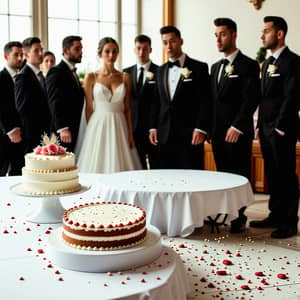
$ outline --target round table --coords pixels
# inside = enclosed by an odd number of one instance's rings
[[[2,197],[0,199],[0,243],[1,247],[0,256],[0,280],[1,284],[0,299],[21,299],[25,300],[40,299],[48,300],[55,299],[72,299],[76,300],[87,299],[93,300],[104,299],[133,300],[148,299],[163,300],[184,299],[191,288],[181,259],[170,247],[163,246],[161,255],[151,263],[140,267],[121,272],[101,273],[77,272],[60,267],[50,260],[51,255],[48,245],[49,239],[62,224],[37,224],[26,221],[26,215],[34,208],[38,206],[40,199],[32,197],[24,197],[11,192],[10,187],[22,181],[20,176],[0,177],[0,188]],[[65,196],[61,200],[63,207],[68,208],[88,202],[99,201],[93,190],[101,176],[97,174],[80,174],[80,183],[90,183],[91,189],[83,194]]]
[[[251,204],[254,200],[254,196],[249,181],[245,177],[234,174],[214,171],[184,170],[145,170],[141,171],[131,171],[102,175],[100,176],[96,190],[102,201],[121,202],[126,202],[140,206],[145,209],[147,216],[147,221],[169,236],[186,236],[192,233],[196,227],[202,227],[207,216],[215,215],[220,213],[224,214],[228,214],[231,219],[238,216],[238,212],[239,208]]]

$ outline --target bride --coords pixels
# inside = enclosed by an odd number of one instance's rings
[[[141,164],[138,157],[134,142],[132,129],[130,104],[131,84],[130,76],[115,69],[114,65],[119,53],[119,47],[116,41],[110,37],[105,37],[99,41],[98,48],[98,55],[103,61],[103,66],[95,72],[87,74],[84,82],[85,102],[85,115],[87,124],[84,133],[80,133],[79,144],[76,148],[78,160],[77,164],[79,168],[80,172],[91,173],[110,173],[129,170],[141,169]]]

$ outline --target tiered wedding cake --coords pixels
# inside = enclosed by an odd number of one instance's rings
[[[81,186],[78,181],[78,169],[75,164],[75,154],[68,152],[63,147],[58,145],[55,135],[51,135],[51,140],[46,134],[43,138],[43,142],[42,146],[38,146],[35,148],[33,153],[29,153],[25,155],[25,166],[22,170],[22,184],[21,189],[23,193],[34,195],[52,195],[69,193],[77,191],[81,189]]]

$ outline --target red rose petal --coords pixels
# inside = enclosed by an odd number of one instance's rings
[[[219,275],[227,275],[227,272],[223,270],[219,271],[217,271],[216,274]]]
[[[179,247],[177,248],[185,248],[187,247],[183,244],[181,244],[177,246]]]
[[[280,273],[276,276],[280,279],[287,279],[287,276],[285,275],[286,274]]]
[[[232,265],[233,263],[229,260],[223,260],[223,264],[226,265]]]
[[[260,272],[255,272],[255,276],[266,276],[262,273],[264,272],[258,271]]]
[[[20,276],[22,277],[19,277],[20,282],[21,281],[24,281],[24,277]]]
[[[145,279],[141,279],[140,281],[141,283],[145,283],[146,282]]]
[[[241,289],[246,290],[250,290],[249,286],[247,285],[243,285],[242,284]]]
[[[43,249],[39,249],[36,251],[40,254],[43,254],[44,252],[44,250]]]
[[[242,280],[244,278],[240,275],[237,275],[235,278],[239,280]]]
[[[213,283],[209,283],[208,286],[210,288],[214,288],[215,287]]]

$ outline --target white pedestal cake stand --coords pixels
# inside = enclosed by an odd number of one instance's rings
[[[145,241],[133,247],[125,249],[106,251],[97,251],[81,250],[73,247],[64,242],[62,238],[62,228],[59,228],[51,234],[48,243],[47,253],[51,261],[55,264],[63,268],[77,271],[88,272],[112,272],[131,269],[140,266],[146,265],[152,262],[161,255],[162,248],[160,231],[155,227],[150,224],[147,228],[147,233]]]
[[[10,190],[14,193],[19,196],[23,196],[33,198],[39,198],[39,202],[37,207],[26,217],[26,221],[43,224],[62,223],[62,218],[65,208],[61,205],[60,198],[67,196],[70,196],[83,193],[89,190],[91,186],[82,185],[80,190],[76,192],[64,194],[56,195],[30,195],[25,193],[21,191],[21,187],[22,183],[18,183],[10,187]]]

